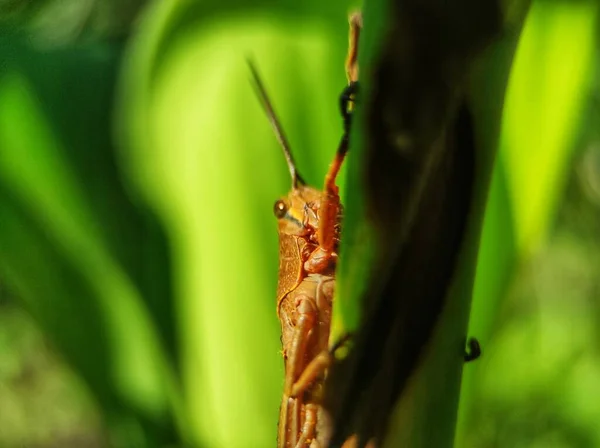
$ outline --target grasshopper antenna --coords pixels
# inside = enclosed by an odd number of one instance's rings
[[[275,113],[272,105],[256,68],[252,60],[248,59],[246,60],[251,71],[257,93],[262,104],[265,109],[268,118],[274,131],[276,137],[283,151],[292,179],[292,185],[294,189],[301,185],[307,185],[297,170],[291,151],[289,143],[284,133],[281,125]]]

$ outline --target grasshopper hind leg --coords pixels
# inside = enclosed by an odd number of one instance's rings
[[[303,425],[300,437],[297,444],[296,444],[295,448],[305,448],[308,446],[311,448],[321,448],[321,445],[317,442],[316,437],[316,430],[318,410],[318,405],[314,404],[306,404],[304,425]]]
[[[359,85],[358,81],[352,81],[346,86],[340,95],[339,102],[340,112],[343,119],[344,125],[344,133],[347,138],[348,133],[349,135],[350,130],[353,112],[353,106],[356,101],[356,96],[359,90]]]

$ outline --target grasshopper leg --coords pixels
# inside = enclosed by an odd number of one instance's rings
[[[296,378],[303,369],[309,332],[313,329],[317,318],[317,307],[314,300],[305,295],[300,295],[297,299],[297,305],[298,317],[297,321],[287,354],[284,394],[287,398],[284,402],[284,407],[281,411],[280,418],[284,423],[279,434],[279,447],[296,446],[298,435],[300,431],[299,424],[302,397],[291,394]]]
[[[344,123],[344,131],[334,159],[330,166],[325,178],[324,190],[321,205],[321,214],[320,218],[321,222],[318,232],[319,247],[311,257],[305,264],[305,269],[309,272],[320,272],[326,269],[331,259],[335,245],[334,234],[334,227],[337,220],[340,207],[340,201],[338,192],[338,188],[335,184],[336,179],[349,147],[349,137],[352,114],[353,114],[351,105],[355,100],[355,96],[359,88],[358,81],[351,80],[340,96],[340,108]]]
[[[305,420],[301,435],[295,448],[302,448],[306,447],[309,442],[310,444],[310,448],[319,448],[319,445],[315,438],[315,430],[317,422],[318,406],[315,404],[307,404],[305,411]]]
[[[347,57],[345,63],[345,67],[348,83],[358,80],[358,60],[359,38],[363,23],[362,15],[359,10],[349,15],[349,28],[348,51]]]
[[[467,344],[469,349],[465,351],[464,358],[464,362],[469,362],[473,361],[477,359],[481,356],[481,347],[479,341],[475,338],[470,338]]]
[[[319,376],[321,376],[330,365],[333,357],[329,351],[319,353],[315,358],[314,357],[302,372],[300,376],[291,389],[291,396],[294,397],[298,396],[304,392]]]
[[[348,135],[345,131],[335,156],[325,177],[325,181],[323,195],[321,200],[320,215],[320,225],[318,231],[318,238],[319,246],[305,263],[305,269],[309,272],[322,272],[326,270],[334,255],[333,251],[336,243],[335,236],[335,228],[341,208],[338,188],[335,184],[336,179],[346,155],[348,148]]]
[[[291,394],[294,382],[303,368],[303,361],[305,357],[308,335],[314,326],[317,316],[317,308],[314,300],[304,295],[298,296],[298,320],[294,330],[294,333],[288,353],[288,361],[286,369],[285,393],[289,396],[295,396]]]
[[[324,350],[315,357],[309,363],[304,369],[298,379],[292,387],[291,396],[297,396],[306,390],[319,376],[323,374],[330,365],[335,357],[335,352],[341,348],[352,336],[349,332],[333,345],[330,350]]]
[[[343,138],[347,139],[350,131],[352,115],[353,115],[353,108],[352,106],[355,101],[356,94],[357,94],[359,89],[359,85],[358,81],[351,81],[342,92],[340,96],[339,102],[340,112],[342,116],[344,124],[344,134]]]
[[[349,17],[349,35],[348,52],[345,64],[346,73],[348,82],[348,86],[344,90],[340,98],[340,105],[341,113],[344,121],[345,139],[349,133],[352,108],[350,106],[354,99],[358,89],[358,47],[360,34],[363,24],[361,12],[354,12]]]
[[[298,435],[300,430],[299,425],[301,409],[299,399],[289,397],[283,401],[282,408],[280,411],[280,419],[284,424],[279,428],[278,439],[278,447],[282,448],[292,446],[296,446]]]

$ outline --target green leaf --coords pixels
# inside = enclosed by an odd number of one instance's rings
[[[485,219],[479,256],[471,317],[470,333],[480,338],[485,352],[500,304],[517,266],[528,258],[544,241],[553,223],[557,207],[563,193],[578,130],[592,75],[594,46],[597,40],[598,4],[594,1],[575,2],[540,0],[534,2],[526,22],[516,55],[508,88],[503,120],[499,158],[495,168]],[[476,363],[465,372],[458,439],[462,441],[466,435],[475,389],[485,368],[485,363]]]
[[[6,61],[0,73],[0,215],[0,248],[3,279],[12,285],[46,332],[86,381],[107,413],[108,420],[130,428],[115,435],[115,443],[149,443],[148,435],[157,440],[173,440],[171,408],[176,397],[169,357],[175,355],[171,328],[162,316],[169,314],[162,295],[166,283],[157,282],[152,273],[158,262],[143,258],[149,246],[159,251],[165,240],[151,231],[156,225],[149,216],[132,204],[121,184],[111,149],[110,132],[110,109],[119,53],[118,48],[98,46],[46,53],[33,50],[17,36],[7,35],[0,38],[0,52]]]

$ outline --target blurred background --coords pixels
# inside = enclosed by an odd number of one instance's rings
[[[286,166],[251,86],[245,59],[256,61],[289,138],[303,176],[313,185],[320,185],[341,133],[336,100],[346,81],[343,67],[347,42],[347,13],[358,4],[349,1],[317,2],[180,1],[1,0],[0,9],[0,447],[143,447],[150,446],[257,447],[274,446],[283,373],[275,298],[278,260],[276,227],[271,204],[290,188]],[[510,74],[497,157],[484,224],[469,331],[483,343],[484,357],[464,369],[456,447],[600,447],[600,8],[596,0],[534,0],[526,20]]]

